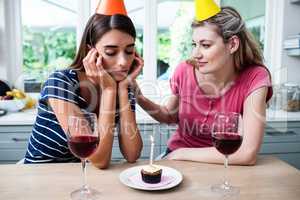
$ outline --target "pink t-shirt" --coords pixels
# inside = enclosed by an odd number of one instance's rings
[[[268,92],[266,102],[272,97],[272,89],[270,77],[268,72],[264,67],[258,66],[252,66],[244,69],[225,93],[218,97],[214,97],[205,95],[199,86],[195,76],[193,67],[190,65],[184,62],[177,67],[170,81],[170,86],[173,94],[179,96],[178,128],[168,141],[168,148],[173,151],[178,148],[189,147],[207,147],[212,146],[210,127],[213,121],[214,116],[216,112],[237,112],[243,114],[243,104],[247,97],[255,90],[264,86],[268,87]]]

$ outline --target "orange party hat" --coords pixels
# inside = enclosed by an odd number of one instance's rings
[[[123,0],[99,0],[99,2],[96,9],[96,13],[105,15],[109,15],[120,14],[127,15],[127,13],[124,2]]]

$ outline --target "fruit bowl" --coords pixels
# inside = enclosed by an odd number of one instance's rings
[[[24,108],[26,104],[26,99],[14,99],[10,100],[0,100],[0,109],[3,109],[10,112],[15,112],[20,110]]]

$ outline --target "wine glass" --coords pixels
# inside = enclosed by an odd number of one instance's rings
[[[76,190],[71,193],[71,200],[86,200],[97,199],[100,193],[96,190],[89,187],[86,182],[86,159],[93,154],[96,150],[100,140],[99,136],[99,132],[97,126],[97,116],[93,113],[85,113],[78,116],[69,116],[68,120],[68,124],[67,139],[69,148],[72,153],[81,160],[82,164],[83,178],[83,186],[79,189]]]
[[[237,151],[241,145],[243,137],[242,118],[239,113],[231,112],[226,113],[216,113],[214,121],[212,125],[212,141],[215,148],[221,153],[225,156],[224,167],[225,165],[225,170],[224,179],[223,183],[214,185],[211,187],[212,191],[221,194],[227,194],[231,195],[239,194],[239,188],[229,184],[226,175],[227,170],[228,172],[228,157]]]

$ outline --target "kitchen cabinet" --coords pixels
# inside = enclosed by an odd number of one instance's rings
[[[23,158],[26,152],[28,140],[31,133],[32,125],[0,125],[0,163],[15,163],[19,160]],[[161,144],[160,137],[158,130],[159,125],[155,124],[151,124],[147,123],[147,124],[138,124],[143,140],[144,144],[143,149],[141,155],[141,159],[145,159],[149,157],[150,153],[150,135],[153,134],[155,141],[156,145],[154,149],[154,157],[157,157],[161,152],[161,147],[160,149]],[[119,149],[118,143],[118,139],[117,134],[114,138],[112,158],[115,162],[124,158],[123,157]]]
[[[27,146],[28,139],[30,135],[32,127],[32,125],[1,125],[0,128],[0,163],[12,163],[16,162],[24,157]]]
[[[290,2],[296,4],[300,4],[300,0],[290,0]]]
[[[260,153],[262,155],[273,155],[283,160],[300,169],[300,112],[289,113],[282,111],[278,112],[268,112],[269,115],[265,131],[264,139]],[[25,117],[25,113],[14,113],[13,115],[0,119],[0,163],[14,163],[23,158],[26,151],[28,139],[30,135],[33,122],[34,119],[29,118],[35,116],[34,113],[28,113],[29,117]],[[176,125],[159,124],[155,121],[148,118],[146,120],[142,120],[137,116],[138,125],[143,141],[144,146],[141,155],[141,159],[148,159],[150,154],[151,145],[150,140],[150,135],[154,136],[155,140],[154,157],[156,157],[164,152],[167,147],[167,142],[176,129]],[[115,136],[112,157],[112,161],[118,161],[124,159],[119,149],[117,136]],[[21,115],[21,119],[17,117]]]
[[[263,144],[261,148],[260,154],[265,155],[272,155],[278,157],[283,160],[287,162],[300,170],[300,122],[273,122],[268,124],[265,130],[265,134]]]

